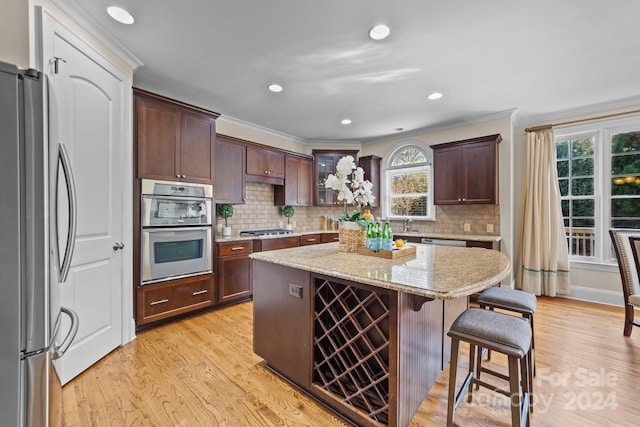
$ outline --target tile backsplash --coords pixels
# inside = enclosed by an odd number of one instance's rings
[[[483,235],[500,235],[500,229],[499,205],[458,205],[448,206],[438,205],[436,209],[436,221],[411,221],[409,227],[411,231],[415,230],[424,233]],[[286,224],[288,219],[281,215],[280,206],[274,206],[274,195],[273,186],[269,184],[253,183],[246,183],[246,204],[234,205],[234,216],[227,221],[234,235],[243,230],[279,228],[281,223]],[[337,218],[342,212],[342,207],[295,207],[295,214],[291,219],[291,223],[295,222],[294,230],[302,232],[321,230],[322,216],[326,215],[330,218]],[[403,221],[391,221],[391,228],[396,233],[400,233],[403,228]],[[374,216],[381,216],[380,208],[371,210]],[[493,233],[487,233],[487,224],[492,224],[494,228]],[[216,224],[224,224],[224,219],[216,217]],[[464,224],[469,224],[470,231],[464,231]]]

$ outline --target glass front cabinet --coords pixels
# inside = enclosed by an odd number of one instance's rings
[[[346,150],[342,151],[328,150],[313,150],[314,166],[314,205],[319,206],[333,206],[339,204],[337,198],[337,191],[325,187],[326,180],[330,174],[335,174],[338,161],[343,157],[349,155],[353,156],[357,160],[357,156],[358,150]]]

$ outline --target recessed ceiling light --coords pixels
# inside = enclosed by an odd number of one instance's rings
[[[283,91],[283,87],[279,84],[275,83],[268,85],[268,88],[271,92],[278,93]]]
[[[435,93],[431,93],[428,97],[428,99],[432,100],[436,100],[442,98],[443,94],[439,92],[433,92]]]
[[[375,26],[369,31],[369,35],[371,39],[376,40],[382,40],[388,37],[390,33],[390,29],[387,25],[381,24]]]
[[[344,125],[348,125],[352,123],[352,120],[347,118],[346,118],[342,120],[341,119],[341,123]]]
[[[115,20],[123,24],[129,25],[134,23],[134,18],[129,12],[122,8],[117,6],[108,6],[107,9],[108,14]]]

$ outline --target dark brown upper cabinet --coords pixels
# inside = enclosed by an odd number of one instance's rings
[[[215,138],[215,121],[219,114],[134,88],[135,112],[135,132],[137,152],[137,177],[142,178],[214,184]]]
[[[434,154],[434,203],[442,205],[461,204],[496,204],[498,200],[498,144],[503,138],[498,134],[435,145],[431,146]]]
[[[365,172],[364,176],[365,180],[369,180],[373,185],[373,194],[375,198],[373,205],[370,207],[376,208],[380,206],[380,185],[381,181],[380,174],[380,164],[381,158],[373,155],[366,156],[358,158],[358,165],[363,168],[364,172]]]
[[[245,203],[246,198],[245,189],[246,149],[245,144],[235,141],[234,138],[218,134],[216,138],[215,151],[215,157],[216,161],[215,168],[215,181],[216,183],[214,196],[216,203],[241,204]]]
[[[248,145],[246,150],[246,181],[259,182],[281,185],[284,183],[285,169],[285,152],[272,150],[256,146]]]
[[[313,206],[313,192],[312,188],[313,180],[313,163],[311,159],[289,155],[285,156],[285,173],[284,186],[274,186],[274,204],[278,206],[290,205],[293,206]]]

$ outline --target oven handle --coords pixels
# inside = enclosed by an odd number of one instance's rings
[[[181,201],[201,201],[203,202],[212,201],[212,198],[205,197],[185,196],[177,196],[159,195],[147,194],[143,194],[142,197],[144,199],[165,199]]]
[[[144,227],[142,232],[155,233],[161,232],[184,231],[203,231],[211,229],[211,225],[206,225],[204,226],[200,226],[194,227],[190,226],[176,227]]]

